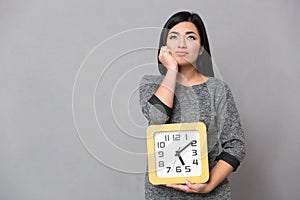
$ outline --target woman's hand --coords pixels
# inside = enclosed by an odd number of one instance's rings
[[[200,183],[196,183],[194,184],[187,180],[186,181],[186,185],[176,184],[168,184],[165,186],[169,187],[186,192],[191,193],[202,193],[202,194],[211,192],[214,188],[213,188],[207,183],[202,184]]]
[[[229,164],[223,160],[219,160],[210,173],[210,177],[208,182],[203,184],[199,183],[194,184],[189,181],[186,181],[186,185],[172,184],[165,185],[169,187],[187,192],[194,193],[208,193],[214,190],[225,178],[229,176],[229,174],[233,171],[233,167]]]
[[[159,60],[169,71],[169,69],[173,70],[178,71],[178,64],[174,57],[173,57],[170,49],[166,46],[162,46],[160,50],[159,56]]]

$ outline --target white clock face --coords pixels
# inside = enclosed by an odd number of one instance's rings
[[[202,171],[201,164],[200,139],[198,131],[190,131],[178,131],[158,132],[154,134],[155,151],[156,176],[161,178],[174,177],[196,176],[200,176]]]

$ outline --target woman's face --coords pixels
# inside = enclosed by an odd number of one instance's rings
[[[172,56],[175,58],[177,62],[180,66],[189,65],[191,64],[195,66],[198,55],[202,52],[200,42],[201,39],[197,28],[192,22],[181,22],[176,25],[172,28],[170,30],[167,37],[167,46],[171,51]]]

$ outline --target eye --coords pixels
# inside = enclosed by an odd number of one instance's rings
[[[171,39],[177,39],[177,36],[176,35],[172,35],[168,38]]]
[[[191,35],[187,37],[187,39],[192,40],[196,40],[196,37],[193,36]]]

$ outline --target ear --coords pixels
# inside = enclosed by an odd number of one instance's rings
[[[204,50],[204,46],[200,45],[202,46],[200,46],[199,55],[203,55],[201,54],[203,53],[205,49]]]

